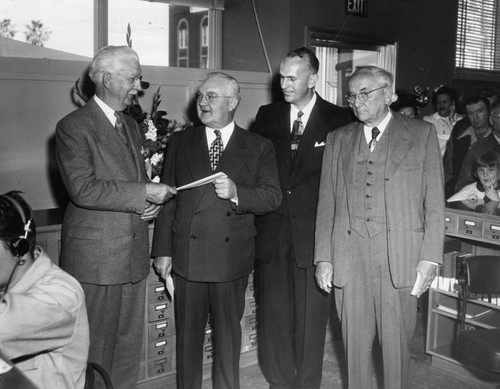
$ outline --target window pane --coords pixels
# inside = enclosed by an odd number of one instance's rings
[[[137,52],[143,65],[168,66],[168,61],[169,39],[168,33],[169,29],[169,5],[160,3],[151,2],[140,0],[108,0],[108,44],[113,45],[126,45],[127,26],[130,22],[131,32],[132,46]]]
[[[21,1],[9,0],[1,0],[0,5],[0,37],[11,39],[11,41],[2,40],[0,51],[0,56],[39,58],[68,59],[85,59],[71,54],[88,57],[93,57],[93,0],[25,0]]]
[[[496,0],[459,0],[458,9],[457,37],[456,56],[456,67],[490,70],[500,70],[500,64],[498,59],[497,46],[498,6]]]
[[[152,1],[134,0],[109,0],[108,21],[108,43],[115,45],[125,45],[127,26],[130,22],[131,29],[132,47],[138,52],[142,65],[190,67],[197,68],[203,67],[207,60],[207,55],[203,55],[200,47],[202,43],[201,24],[202,18],[208,16],[208,8],[184,6],[176,6]]]

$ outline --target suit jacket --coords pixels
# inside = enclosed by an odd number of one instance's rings
[[[421,259],[442,263],[444,232],[444,203],[442,162],[434,126],[423,121],[405,118],[401,115],[393,114],[387,128],[390,130],[384,185],[385,190],[389,267],[394,287],[408,287],[413,285],[416,278],[416,265]],[[356,159],[356,153],[360,140],[364,135],[362,123],[353,123],[328,135],[322,170],[316,226],[315,262],[328,261],[333,262],[334,284],[338,287],[344,286],[348,277],[355,273],[352,267],[351,232],[351,215],[353,211],[353,182]]]
[[[156,220],[152,252],[152,256],[173,256],[173,272],[191,281],[210,282],[227,282],[247,275],[252,271],[255,251],[255,236],[254,215],[272,211],[279,205],[281,199],[275,155],[272,145],[268,140],[235,126],[230,140],[226,146],[215,172],[224,172],[237,186],[238,207],[229,200],[221,199],[216,196],[214,186],[210,184],[179,192],[174,200],[168,201]],[[168,146],[162,180],[166,184],[177,187],[213,174],[210,165],[205,127],[198,127],[181,132],[175,133]]]
[[[69,114],[58,123],[56,129],[56,156],[62,178],[70,198],[65,214],[62,227],[62,239],[61,266],[82,282],[105,285],[117,284],[140,281],[149,274],[148,224],[139,218],[145,208],[146,194],[145,183],[147,178],[140,150],[141,140],[138,127],[134,120],[126,116],[125,121],[130,141],[130,151],[93,98],[85,106]]]
[[[271,140],[276,150],[281,189],[283,194],[283,200],[278,209],[270,214],[256,218],[257,234],[256,257],[270,263],[275,253],[279,234],[285,223],[289,223],[289,227],[295,256],[298,267],[313,267],[314,229],[322,159],[326,137],[329,132],[353,121],[352,115],[346,110],[329,103],[317,95],[317,99],[303,133],[297,153],[293,161],[291,156],[290,135],[290,104],[283,101],[261,106],[257,114],[254,131]]]

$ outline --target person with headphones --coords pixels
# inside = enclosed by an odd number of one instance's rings
[[[0,195],[0,353],[10,360],[39,388],[62,389],[84,388],[89,344],[89,327],[83,291],[78,281],[55,265],[41,248],[35,245],[36,237],[35,225],[30,207],[16,190]]]

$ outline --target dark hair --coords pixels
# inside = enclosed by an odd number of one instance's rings
[[[409,93],[405,90],[396,90],[396,94],[399,98],[389,106],[391,109],[396,112],[403,108],[409,107],[413,108],[418,116],[419,108],[424,106],[428,103],[419,102],[417,95]]]
[[[289,58],[293,58],[298,57],[306,60],[312,72],[312,74],[317,74],[319,70],[319,61],[317,57],[314,52],[310,49],[306,47],[302,47],[290,51],[287,55],[286,57]]]
[[[488,98],[498,97],[498,91],[494,88],[488,85],[480,85],[475,87],[474,86],[472,93],[477,96]]]
[[[432,104],[435,111],[437,108],[437,96],[443,94],[447,94],[450,98],[452,102],[458,103],[458,97],[456,92],[453,88],[446,86],[441,86],[434,90],[434,92],[432,96]]]
[[[477,173],[478,168],[483,167],[497,167],[500,171],[500,156],[496,151],[491,150],[483,153],[476,158],[472,165],[472,176],[476,181],[478,190],[483,191],[484,193],[485,189],[481,182]],[[496,188],[500,183],[500,177],[495,186]]]
[[[496,101],[490,105],[490,112],[500,107],[500,99]]]
[[[490,101],[485,97],[477,96],[471,96],[464,100],[464,102],[463,106],[466,108],[470,105],[477,104],[481,102],[485,105],[488,112],[489,114],[491,107]]]
[[[35,223],[32,217],[32,212],[31,208],[25,200],[20,195],[21,191],[10,191],[0,196],[0,240],[8,250],[10,246],[25,234],[25,223],[18,209],[10,199],[13,199],[22,209],[27,222],[31,219],[30,230],[27,236],[27,238],[30,244],[30,253],[33,254],[36,243],[36,230]]]

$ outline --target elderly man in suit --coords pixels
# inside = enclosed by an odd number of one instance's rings
[[[280,67],[281,86],[285,100],[260,107],[256,118],[255,131],[272,141],[276,150],[283,201],[277,210],[269,214],[257,217],[257,259],[256,264],[258,307],[259,357],[264,375],[272,388],[319,388],[321,382],[324,345],[330,297],[317,287],[314,277],[313,251],[314,241],[314,228],[322,158],[326,137],[329,132],[353,121],[349,112],[322,99],[314,90],[318,77],[319,60],[309,48],[299,48],[290,52],[282,61]]]
[[[138,56],[133,50],[127,47],[108,46],[97,52],[91,64],[89,74],[95,85],[95,96],[83,107],[69,114],[56,125],[56,155],[62,178],[70,198],[64,217],[62,228],[61,266],[81,282],[85,293],[90,327],[90,343],[89,360],[102,364],[108,372],[116,388],[135,388],[138,376],[144,320],[146,278],[149,272],[148,221],[155,218],[165,200],[174,194],[175,190],[166,185],[148,182],[141,150],[141,137],[137,123],[121,113],[130,103],[134,95],[140,90],[141,69]]]
[[[329,293],[334,286],[337,309],[341,320],[348,367],[349,389],[367,389],[372,385],[372,345],[377,334],[382,348],[384,376],[384,388],[410,388],[409,369],[410,365],[409,344],[415,325],[417,299],[430,285],[442,260],[444,232],[444,196],[442,163],[435,129],[432,124],[392,113],[388,108],[392,101],[393,76],[384,69],[370,66],[358,69],[350,78],[346,97],[360,122],[351,124],[329,134],[324,155],[316,223],[315,258],[318,285]],[[418,272],[422,282],[415,284]],[[413,284],[417,287],[411,295]]]
[[[245,295],[249,274],[253,268],[255,252],[254,246],[255,236],[254,215],[275,210],[281,201],[275,155],[271,142],[259,136],[244,130],[234,123],[233,117],[240,100],[239,85],[235,79],[223,73],[210,73],[202,83],[196,96],[198,116],[204,125],[174,135],[168,147],[162,182],[178,187],[215,173],[223,172],[225,176],[216,179],[214,183],[182,191],[163,208],[156,222],[152,255],[157,257],[154,264],[164,278],[173,271],[175,290],[175,308],[177,335],[177,382],[180,389],[201,388],[204,333],[209,312],[212,319],[214,339],[214,364],[213,387],[219,389],[239,389],[239,358],[241,346],[241,334],[240,321],[244,313]]]

